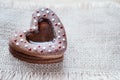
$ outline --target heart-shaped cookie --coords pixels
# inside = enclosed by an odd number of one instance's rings
[[[42,8],[40,9],[39,9],[33,13],[30,28],[31,29],[27,30],[16,32],[14,36],[10,39],[9,44],[9,49],[12,54],[16,57],[20,59],[24,60],[28,62],[37,63],[51,63],[58,62],[63,60],[64,53],[67,47],[67,40],[66,35],[63,24],[61,22],[57,15],[51,10],[47,8]]]

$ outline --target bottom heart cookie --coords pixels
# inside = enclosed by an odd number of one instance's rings
[[[23,53],[19,52],[15,50],[11,47],[9,47],[9,51],[11,52],[13,56],[19,59],[27,62],[32,63],[44,64],[55,63],[63,61],[63,56],[59,57],[60,58],[55,58],[45,59],[41,57],[41,58],[33,56],[27,55]]]

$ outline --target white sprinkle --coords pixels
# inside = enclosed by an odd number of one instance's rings
[[[47,13],[51,12],[47,10],[46,13]]]
[[[65,46],[62,47],[65,48]]]
[[[33,28],[34,29],[36,29],[35,25]]]
[[[23,42],[23,39],[20,39],[20,42]]]
[[[43,47],[43,49],[46,49],[46,47]]]
[[[29,45],[25,45],[25,48],[29,47],[27,46]]]
[[[15,38],[16,37],[19,35],[15,34]]]
[[[34,18],[34,22],[37,22],[36,18],[35,20]]]
[[[59,23],[58,21],[58,25],[61,25],[60,21]]]
[[[28,31],[25,30],[22,32],[26,33]]]
[[[60,36],[57,37],[60,38]]]
[[[54,18],[51,19],[54,23],[55,19]]]
[[[40,13],[37,13],[37,16],[40,16]]]
[[[32,49],[36,51],[38,49],[35,47]]]
[[[48,52],[51,52],[51,50],[48,50]]]
[[[55,48],[55,46],[52,46],[52,48]]]
[[[17,41],[16,45],[18,46],[19,44]]]
[[[45,9],[43,8],[41,9],[42,13]]]
[[[59,33],[60,33],[59,29],[58,32]]]
[[[61,39],[64,41],[65,41],[65,38]]]

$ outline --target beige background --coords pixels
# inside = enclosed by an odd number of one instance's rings
[[[88,1],[78,0],[74,1],[70,0],[68,1],[62,0],[58,1],[54,0],[49,1],[47,0],[42,1],[32,0],[5,0],[7,1],[0,0],[0,57],[1,55],[0,62],[0,79],[3,80],[119,80],[120,78],[120,71],[119,73],[120,67],[120,6],[119,1],[105,0],[101,0],[95,1],[97,0]],[[31,15],[35,9],[37,9],[40,7],[44,7],[49,7],[58,15],[65,27],[66,33],[67,33],[68,43],[68,48],[66,52],[65,53],[65,57],[63,62],[59,63],[42,65],[40,64],[32,64],[21,61],[15,58],[9,53],[8,48],[8,41],[13,32],[20,30],[28,29],[30,24],[31,19]]]

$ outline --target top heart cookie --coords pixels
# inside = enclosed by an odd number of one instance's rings
[[[67,47],[67,40],[65,30],[63,25],[57,15],[51,10],[47,8],[42,8],[36,11],[32,14],[32,19],[31,23],[30,28],[29,30],[22,31],[15,33],[15,35],[10,39],[9,44],[10,48],[10,52],[15,56],[19,58],[22,58],[22,60],[25,60],[29,62],[42,63],[48,63],[61,61],[63,58],[64,53]]]

